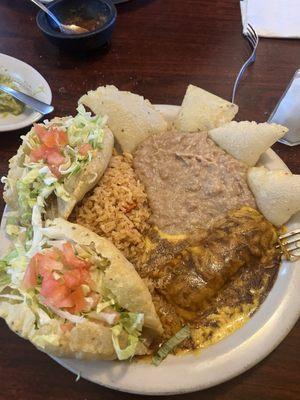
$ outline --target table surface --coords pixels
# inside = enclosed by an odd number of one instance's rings
[[[23,0],[0,0],[0,52],[20,59],[32,65],[47,79],[53,91],[53,102],[58,116],[74,113],[78,98],[87,91],[100,85],[113,84],[120,88],[141,94],[155,103],[180,104],[187,85],[192,83],[229,100],[236,74],[250,52],[241,34],[241,26],[238,0],[133,0],[118,6],[118,18],[111,47],[108,51],[74,55],[66,54],[51,45],[43,36],[35,24],[36,7]],[[46,355],[36,350],[28,343],[9,331],[2,320],[0,326],[0,399],[56,399],[89,399],[137,399],[141,396],[118,393],[80,379],[76,384],[74,375],[60,367]],[[178,397],[188,399],[300,399],[300,326],[299,321],[285,340],[268,357],[246,373],[226,383],[204,391]],[[267,119],[300,63],[300,40],[262,39],[259,45],[255,64],[248,70],[238,91],[236,101],[240,108],[238,118],[262,122]],[[26,129],[15,132],[1,133],[0,160],[0,175],[6,175],[8,159],[15,153],[20,143],[20,135],[26,133]],[[291,148],[277,143],[273,148],[287,164],[293,173],[300,173],[300,147]],[[1,195],[1,211],[4,205]]]

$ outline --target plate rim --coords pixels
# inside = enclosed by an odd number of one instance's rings
[[[194,365],[202,366],[209,351],[218,355],[213,361],[218,363],[220,357],[234,357],[236,352],[240,350],[238,361],[241,357],[243,366],[231,369],[227,368],[227,361],[223,373],[216,375],[214,370],[210,379],[199,383],[199,376],[197,381],[186,385],[184,381],[180,384],[171,385],[172,379],[164,386],[159,385],[145,388],[146,383],[151,381],[138,379],[138,383],[126,382],[126,375],[124,381],[115,380],[111,378],[107,381],[93,373],[93,364],[98,374],[101,366],[106,373],[106,366],[112,370],[116,369],[129,371],[134,364],[122,363],[115,361],[98,361],[94,362],[60,358],[49,355],[56,362],[71,372],[89,381],[108,388],[122,392],[144,395],[171,395],[188,393],[206,389],[230,380],[248,370],[270,354],[288,334],[297,321],[300,315],[300,298],[293,298],[293,303],[289,310],[291,315],[283,321],[277,322],[279,314],[283,312],[286,307],[283,303],[288,301],[294,292],[299,291],[300,287],[300,269],[294,264],[283,262],[273,287],[266,299],[257,312],[243,327],[218,343],[203,350],[200,355],[171,356],[159,367],[154,367],[149,363],[149,369],[160,372],[165,368],[172,374],[173,369],[177,374],[186,366],[184,362],[188,360],[188,367],[192,369]],[[271,296],[275,287],[280,291],[280,285],[283,280],[285,292],[279,303],[278,312],[270,314],[266,303],[272,301]],[[262,157],[262,163],[273,161],[276,168],[283,168],[288,169],[286,165],[274,151],[270,149]],[[175,115],[179,109],[179,106],[171,105],[154,105],[157,109],[163,113],[167,120],[171,120],[170,115]],[[260,346],[257,356],[252,350],[250,363],[245,358],[239,356],[247,352],[247,348],[243,349],[249,341],[250,351],[257,340]],[[273,333],[273,325],[279,327],[280,334],[275,331],[275,340],[268,341],[267,329]],[[138,378],[142,378],[149,370],[147,364],[141,363]],[[250,335],[245,341],[241,337],[237,342],[235,338],[247,327],[246,331],[250,330]],[[263,315],[263,320],[266,319],[265,324],[255,327],[258,314],[262,314],[262,309],[267,316]],[[87,363],[90,371],[86,372],[79,367]],[[279,276],[287,274],[287,284],[284,278],[279,282]],[[292,222],[300,227],[300,214],[298,220]],[[205,365],[204,369],[212,369],[214,365]],[[221,355],[218,354],[218,350],[221,346]],[[227,351],[222,355],[223,347]],[[1,218],[5,218],[5,210]],[[177,363],[180,358],[181,362]]]
[[[27,63],[19,59],[4,53],[0,53],[0,64],[2,63],[2,59],[6,60],[5,59],[18,64],[22,67],[27,69],[39,79],[41,85],[43,85],[45,89],[45,94],[48,100],[43,100],[50,105],[52,101],[52,92],[50,86],[46,80],[39,71],[37,71],[34,67]],[[2,133],[9,132],[24,128],[28,126],[41,119],[43,115],[33,110],[32,117],[28,116],[28,118],[22,121],[16,123],[12,123],[7,125],[0,125],[0,132]]]

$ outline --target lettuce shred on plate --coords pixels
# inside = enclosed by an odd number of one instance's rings
[[[181,343],[191,335],[190,330],[188,326],[185,326],[181,329],[173,336],[166,342],[164,343],[153,357],[152,359],[152,363],[156,366],[158,366],[168,355],[170,353]]]

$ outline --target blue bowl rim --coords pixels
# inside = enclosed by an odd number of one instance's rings
[[[46,34],[55,38],[73,40],[71,39],[87,38],[95,35],[103,31],[105,31],[115,23],[117,16],[117,12],[116,8],[114,4],[111,0],[96,0],[105,4],[109,7],[110,11],[109,17],[107,21],[104,25],[97,29],[86,33],[76,34],[67,34],[57,31],[53,30],[48,24],[42,24],[41,21],[42,17],[46,17],[46,13],[41,10],[37,13],[36,18],[36,22],[40,30]],[[48,7],[51,10],[52,7],[59,3],[62,3],[66,0],[55,0],[49,4]]]

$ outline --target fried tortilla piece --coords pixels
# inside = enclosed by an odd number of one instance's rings
[[[174,305],[178,314],[187,320],[192,320],[197,312],[204,306],[207,301],[213,298],[224,285],[230,281],[237,272],[246,266],[263,263],[271,250],[274,251],[274,246],[277,241],[277,231],[259,212],[247,206],[237,211],[229,213],[227,217],[222,219],[207,231],[189,235],[189,237],[181,243],[178,242],[172,246],[169,242],[167,251],[162,251],[161,247],[157,246],[142,269],[147,277],[151,279],[156,290],[164,296],[168,302]]]
[[[9,160],[9,167],[8,176],[4,180],[5,184],[3,196],[6,203],[12,211],[17,211],[20,217],[21,223],[25,226],[31,225],[31,216],[25,217],[31,213],[34,202],[45,202],[45,210],[46,218],[68,218],[76,204],[81,201],[85,194],[95,186],[105,171],[111,158],[114,142],[113,134],[106,125],[97,124],[89,114],[81,111],[74,117],[55,118],[42,124],[37,124],[22,138],[23,142],[19,148],[16,155]],[[100,143],[95,143],[94,149],[89,142],[90,138],[87,132],[92,132],[92,127],[94,138],[101,138]],[[58,132],[62,133],[65,143],[60,143],[57,137]],[[85,147],[89,148],[89,154],[82,155],[79,151]],[[71,151],[72,157],[63,155],[64,148],[68,148],[68,155]],[[55,163],[61,158],[64,163],[58,167]],[[59,168],[63,167],[68,171],[61,174]],[[47,147],[41,140],[48,140]],[[59,186],[55,190],[51,190],[55,184]],[[40,154],[33,157],[34,152]]]
[[[253,167],[248,172],[248,183],[255,197],[257,205],[260,210],[265,217],[276,226],[280,226],[287,222],[292,216],[300,210],[300,175],[294,175],[288,171],[282,170],[269,170],[264,167]]]
[[[193,85],[189,85],[186,92],[182,105],[177,118],[174,123],[176,128],[181,131],[186,132],[206,131],[223,125],[232,120],[238,112],[238,106],[223,99],[213,94]]]
[[[46,223],[46,227],[42,229],[42,245],[38,247],[33,256],[26,258],[23,254],[17,261],[19,270],[15,273],[14,282],[7,281],[4,288],[0,288],[0,317],[4,318],[11,329],[43,351],[57,356],[84,359],[116,359],[125,360],[135,355],[150,354],[150,343],[162,334],[163,329],[155,310],[149,290],[132,265],[110,241],[79,225],[58,218]],[[8,260],[5,267],[12,268]]]
[[[138,144],[153,134],[161,133],[167,130],[167,123],[160,112],[156,110],[152,104],[141,96],[130,92],[118,90],[115,86],[110,85],[103,87],[99,87],[94,91],[90,91],[79,99],[79,103],[83,104],[90,108],[96,115],[108,115],[108,125],[124,152],[132,153]]]
[[[286,127],[276,124],[260,123],[245,121],[238,122],[233,121],[223,126],[212,130],[207,133],[211,139],[224,150],[240,161],[242,161],[250,167],[255,166],[258,161],[260,156],[279,139],[283,137],[288,131]]]

